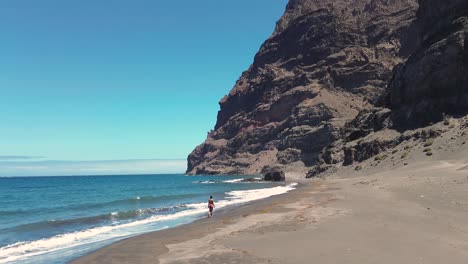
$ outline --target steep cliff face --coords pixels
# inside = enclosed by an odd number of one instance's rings
[[[274,33],[261,47],[249,69],[243,73],[230,93],[220,101],[220,109],[214,131],[209,134],[207,140],[188,155],[188,174],[258,174],[267,166],[279,165],[287,172],[304,172],[317,163],[322,149],[341,137],[340,130],[362,110],[372,108],[384,92],[387,81],[392,75],[392,69],[416,49],[411,44],[417,42],[412,39],[416,35],[412,24],[417,7],[416,0],[290,0],[284,15],[278,22]]]
[[[468,112],[468,1],[464,0],[420,0],[420,7],[417,13],[417,29],[419,46],[416,52],[403,64],[397,67],[394,77],[389,86],[390,98],[389,107],[393,109],[396,122],[409,126],[416,126],[441,119],[443,114],[460,114]]]
[[[432,151],[425,142],[437,138],[450,138],[449,142],[444,143],[444,147],[439,146],[439,149],[456,148],[451,142],[455,142],[467,133],[466,117],[458,120],[451,120],[450,116],[462,117],[468,113],[468,0],[420,0],[417,18],[414,22],[417,48],[414,52],[406,61],[395,68],[393,76],[389,82],[387,94],[387,108],[375,108],[362,112],[342,129],[340,138],[324,149],[321,154],[319,163],[308,173],[308,177],[314,177],[328,171],[333,171],[341,166],[346,166],[354,164],[358,170],[364,166],[362,162],[368,162],[375,156],[373,167],[382,159],[389,157],[404,160],[414,146],[421,146],[432,155]],[[401,149],[402,144],[404,151],[399,158],[394,156]],[[462,138],[459,142],[463,145],[465,141]],[[445,120],[435,125],[430,124]]]

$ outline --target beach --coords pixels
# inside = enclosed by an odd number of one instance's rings
[[[208,1],[44,1],[26,5],[21,1],[2,1],[0,9],[3,43],[0,49],[4,63],[0,80],[1,91],[0,184],[0,264],[258,264],[468,264],[468,0],[242,0],[213,3]]]
[[[215,212],[215,217],[200,220],[190,224],[133,237],[113,244],[71,262],[75,264],[88,263],[464,263],[468,263],[468,196],[466,192],[468,184],[468,163],[458,160],[420,161],[386,170],[374,169],[358,172],[350,168],[341,171],[326,179],[303,180],[297,189],[288,193],[248,204],[231,211]]]
[[[138,175],[38,177],[28,178],[22,177],[0,178],[0,191],[2,195],[0,215],[0,263],[17,264],[63,264],[114,242],[131,237],[192,222],[206,216],[206,202],[210,194],[216,198],[216,206],[218,210],[230,210],[257,200],[287,192],[295,189],[295,183],[276,183],[240,176],[207,176],[189,177],[182,174]]]

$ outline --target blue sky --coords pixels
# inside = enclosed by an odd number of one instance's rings
[[[241,73],[249,67],[258,48],[272,32],[286,5],[287,0],[186,1],[132,0],[74,1],[54,0],[6,0],[0,2],[0,59],[0,156],[33,156],[32,162],[46,163],[50,160],[83,161],[185,159],[192,149],[206,138],[206,134],[215,124],[219,100],[230,90]],[[0,162],[0,176],[5,176],[6,170]],[[26,162],[22,159],[12,161],[10,157],[7,162]]]

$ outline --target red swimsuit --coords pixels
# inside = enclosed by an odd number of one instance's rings
[[[208,206],[211,211],[214,207],[214,202],[211,198],[208,202]]]

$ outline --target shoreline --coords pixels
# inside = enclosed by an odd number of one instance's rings
[[[425,161],[392,170],[361,172],[345,170],[325,180],[319,179],[308,180],[296,189],[285,194],[275,196],[215,214],[214,218],[206,218],[181,226],[140,235],[120,241],[69,262],[73,264],[90,263],[159,263],[163,264],[196,263],[310,263],[311,259],[319,263],[456,263],[465,264],[468,257],[468,198],[465,191],[468,186],[468,173],[466,162],[438,161]]]
[[[112,260],[111,262],[107,262],[101,258],[101,256],[107,254],[108,249],[112,251],[114,247],[127,247],[127,243],[131,244],[135,243],[142,244],[137,240],[147,240],[149,236],[152,241],[155,236],[162,236],[164,237],[171,236],[173,232],[177,235],[187,229],[198,229],[203,230],[203,226],[214,223],[217,227],[220,220],[224,224],[227,218],[230,219],[240,214],[245,214],[253,212],[256,208],[283,198],[282,196],[288,195],[297,191],[306,184],[307,180],[293,180],[291,181],[285,181],[286,184],[291,184],[295,183],[297,184],[294,189],[285,193],[275,195],[257,200],[250,201],[243,204],[229,206],[221,208],[217,210],[215,209],[213,218],[202,217],[191,222],[172,227],[140,234],[122,239],[87,253],[66,263],[72,264],[81,263],[113,263],[118,260]],[[213,226],[211,226],[210,230],[204,230],[210,232]],[[96,262],[94,262],[90,259],[96,259]]]

